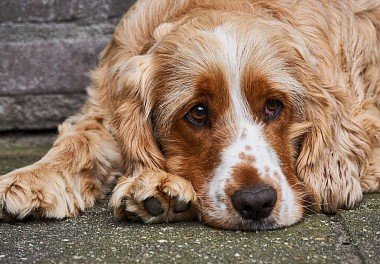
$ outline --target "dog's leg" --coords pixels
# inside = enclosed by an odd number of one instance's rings
[[[14,171],[0,177],[0,219],[5,220],[22,219],[29,215],[39,218],[41,217],[61,219],[67,217],[73,217],[86,208],[94,205],[95,201],[102,198],[110,189],[114,183],[118,173],[115,169],[120,161],[119,151],[113,138],[103,126],[98,116],[92,117],[84,115],[79,115],[68,120],[59,127],[59,136],[52,148],[41,160],[32,165]]]
[[[110,207],[113,208],[115,216],[120,219],[137,220],[141,220],[147,223],[156,223],[194,220],[197,216],[197,211],[199,207],[199,200],[190,182],[181,177],[163,172],[146,171],[138,176],[132,177],[121,177],[113,192],[110,202]]]
[[[363,192],[365,193],[380,192],[380,148],[375,148],[372,152],[366,171],[360,182]]]

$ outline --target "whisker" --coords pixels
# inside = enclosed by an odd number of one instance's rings
[[[310,208],[303,206],[303,207],[306,211],[311,212],[317,214],[321,212],[318,212]]]
[[[296,183],[290,186],[290,187],[294,187],[298,185],[307,186],[303,183],[301,182],[297,182],[299,183]]]

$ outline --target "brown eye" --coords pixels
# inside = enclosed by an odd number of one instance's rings
[[[190,109],[185,116],[185,119],[190,123],[197,126],[202,127],[208,124],[208,111],[205,105],[203,104],[197,104]]]
[[[264,111],[265,115],[265,121],[267,122],[270,120],[277,119],[279,116],[283,107],[283,103],[280,101],[276,99],[270,99],[266,102]]]

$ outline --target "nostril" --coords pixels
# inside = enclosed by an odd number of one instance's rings
[[[273,206],[268,202],[266,203],[264,203],[262,207],[263,209],[270,208]]]
[[[252,211],[252,207],[250,206],[245,205],[243,208],[243,210],[242,210],[244,214],[250,214],[248,213]]]
[[[231,198],[233,206],[240,214],[243,218],[248,219],[257,220],[268,217],[272,211],[276,203],[277,197],[276,191],[270,186],[262,184],[255,186],[242,188],[235,192]]]
[[[251,206],[247,206],[247,205],[243,207],[243,210],[246,211],[251,211],[252,209],[252,207]]]

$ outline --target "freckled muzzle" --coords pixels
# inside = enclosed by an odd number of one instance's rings
[[[264,184],[260,184],[254,186],[241,188],[234,193],[231,198],[233,205],[235,209],[244,219],[258,221],[256,220],[262,219],[268,217],[271,213],[276,203],[277,199],[277,194],[275,190],[271,186]]]

